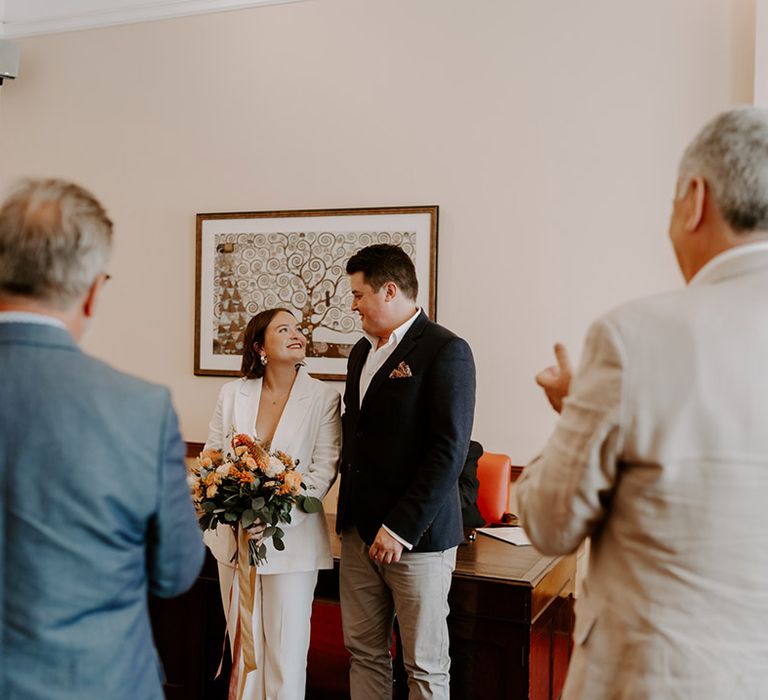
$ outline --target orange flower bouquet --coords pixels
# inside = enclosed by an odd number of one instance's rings
[[[265,540],[271,537],[275,550],[282,551],[285,547],[283,540],[284,532],[278,524],[291,522],[291,511],[295,505],[307,513],[318,512],[323,509],[320,499],[302,494],[301,489],[306,488],[297,469],[298,461],[279,451],[270,452],[255,439],[245,434],[235,434],[231,441],[232,451],[225,454],[220,450],[205,450],[199,456],[191,476],[192,496],[199,514],[199,523],[202,530],[214,530],[219,526],[231,526],[236,532],[239,525],[245,530],[261,522],[267,525],[260,543],[249,539],[249,564],[254,567],[267,561]]]

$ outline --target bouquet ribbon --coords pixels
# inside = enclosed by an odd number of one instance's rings
[[[232,601],[236,591],[237,598],[236,621],[236,631],[232,646],[232,667],[227,700],[242,700],[246,680],[250,672],[256,669],[255,648],[252,622],[253,618],[256,577],[256,567],[249,565],[248,536],[240,526],[235,532],[236,552],[233,581],[229,591],[228,602],[226,614],[228,635]],[[240,669],[241,658],[243,663],[242,679]],[[217,678],[221,671],[222,663],[220,663]]]

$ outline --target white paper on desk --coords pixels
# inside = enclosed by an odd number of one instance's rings
[[[478,528],[476,532],[500,539],[504,541],[518,546],[531,545],[531,542],[524,531],[521,527],[497,527],[493,528]]]

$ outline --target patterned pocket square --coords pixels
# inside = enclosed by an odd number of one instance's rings
[[[400,378],[407,378],[413,376],[410,367],[402,360],[399,365],[390,373],[389,378],[393,379]]]

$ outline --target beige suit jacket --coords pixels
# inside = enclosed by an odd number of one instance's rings
[[[720,255],[701,271],[687,289],[624,305],[595,323],[588,334],[583,359],[555,430],[541,455],[526,468],[518,487],[521,519],[534,545],[546,554],[572,553],[586,537],[592,538],[589,571],[576,610],[575,647],[564,695],[567,699],[768,698],[768,358],[768,246],[763,244]]]
[[[297,468],[301,473],[309,495],[323,499],[337,477],[341,442],[340,394],[331,387],[309,376],[305,369],[300,369],[272,441],[272,449],[282,451],[300,461]],[[332,568],[333,564],[327,525],[324,512],[308,514],[295,507],[291,513],[292,523],[279,525],[284,531],[285,551],[276,551],[270,539],[266,540],[268,562],[258,567],[258,574],[288,573]],[[231,450],[232,427],[239,433],[254,435],[262,384],[262,379],[240,379],[223,385],[211,423],[205,448]],[[229,567],[235,550],[234,538],[229,527],[205,532],[204,540],[220,564]]]

